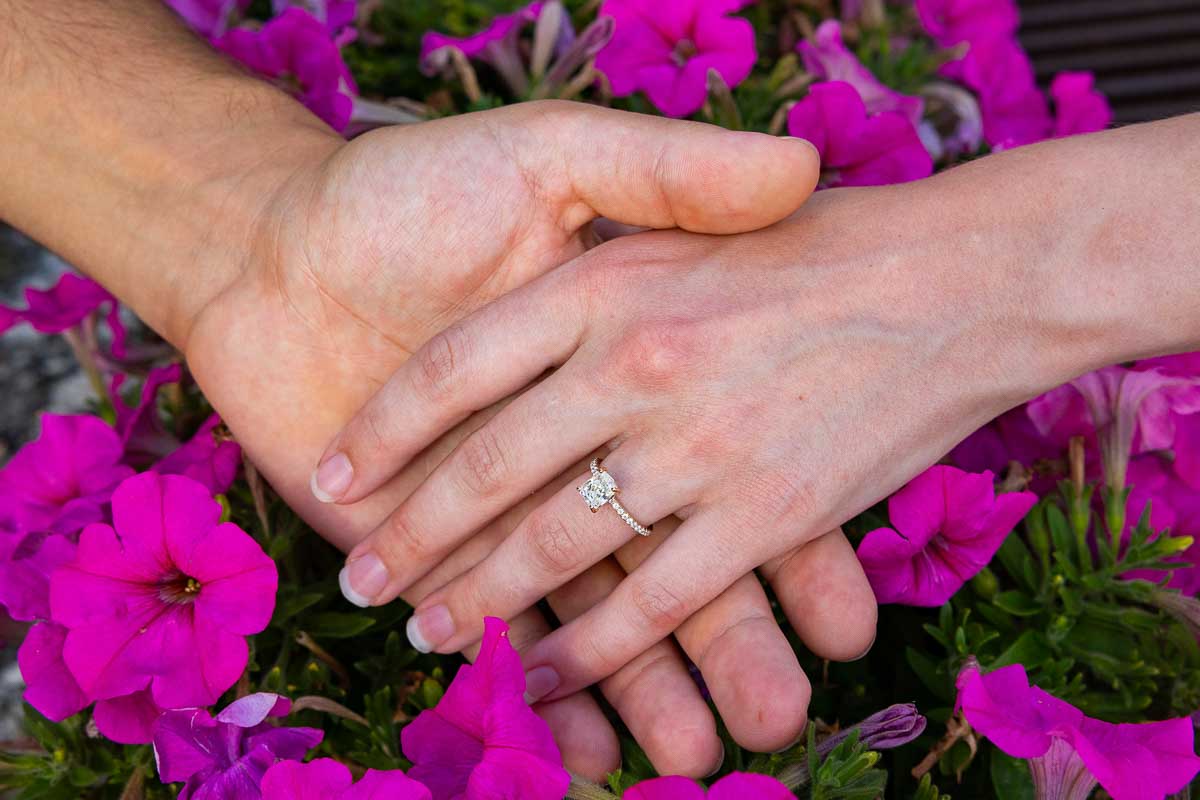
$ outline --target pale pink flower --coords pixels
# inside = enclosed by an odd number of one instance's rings
[[[842,38],[841,25],[837,20],[827,20],[818,26],[811,40],[801,41],[797,46],[806,70],[820,80],[846,82],[855,88],[862,100],[868,114],[894,111],[903,114],[915,128],[920,124],[925,104],[921,98],[902,94],[891,89],[878,80],[845,45]]]

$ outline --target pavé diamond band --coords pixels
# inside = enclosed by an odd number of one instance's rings
[[[620,490],[612,476],[602,467],[599,459],[593,459],[590,465],[591,477],[578,487],[578,491],[587,503],[590,510],[595,514],[603,505],[610,505],[624,522],[640,535],[649,537],[651,530],[637,522],[615,498]]]

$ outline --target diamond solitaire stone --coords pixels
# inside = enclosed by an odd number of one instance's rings
[[[615,496],[617,488],[615,481],[611,475],[605,471],[594,471],[592,476],[585,483],[578,487],[578,491],[587,503],[589,508],[594,512],[606,504]]]

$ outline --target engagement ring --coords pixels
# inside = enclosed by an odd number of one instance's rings
[[[650,536],[651,530],[637,522],[615,498],[621,492],[613,477],[601,465],[599,459],[593,459],[590,465],[592,475],[585,483],[578,487],[578,491],[587,503],[590,510],[595,513],[604,505],[611,505],[621,519],[640,535]]]

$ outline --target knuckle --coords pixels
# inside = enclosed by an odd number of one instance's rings
[[[654,388],[668,387],[684,380],[692,374],[702,354],[692,326],[674,321],[655,321],[640,324],[633,327],[618,344],[614,363],[624,379],[638,385]]]
[[[536,513],[529,519],[528,539],[533,556],[539,566],[544,572],[554,575],[573,573],[581,560],[581,548],[576,536],[558,515],[543,513]]]
[[[375,548],[381,558],[388,567],[390,573],[394,575],[415,562],[428,558],[433,550],[433,543],[429,536],[412,524],[411,519],[400,509],[387,518],[383,525],[380,536],[376,536]]]
[[[490,425],[485,425],[463,443],[460,459],[460,473],[464,485],[470,493],[486,496],[494,494],[504,483],[507,477],[508,467],[503,449],[497,436]]]
[[[631,588],[631,599],[633,608],[637,616],[635,622],[638,627],[661,637],[674,630],[685,621],[688,615],[686,605],[681,597],[659,581],[642,579],[634,582]]]
[[[453,325],[433,336],[416,355],[417,365],[424,390],[429,397],[435,401],[450,397],[453,393],[458,375],[464,363],[468,350],[468,336],[460,326]]]

